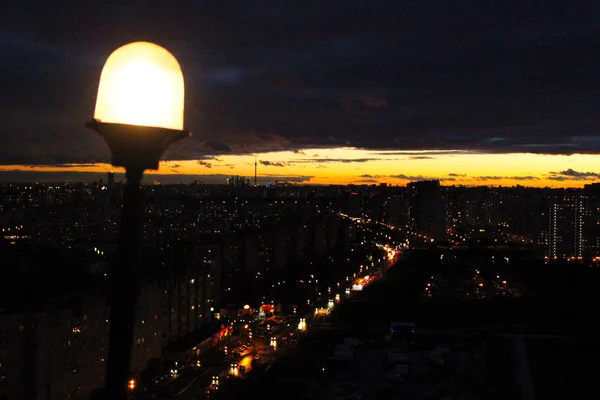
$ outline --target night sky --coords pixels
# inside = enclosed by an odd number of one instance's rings
[[[600,178],[600,37],[600,1],[402,1],[310,1],[80,1],[9,1],[0,14],[1,61],[0,98],[1,139],[0,170],[103,171],[110,155],[101,137],[82,126],[93,114],[99,76],[106,58],[118,47],[132,41],[147,40],[165,47],[179,59],[186,82],[186,127],[195,135],[169,150],[163,173],[249,174],[256,153],[264,174],[307,183],[402,181],[437,177],[448,182],[545,185],[551,183],[576,186]]]

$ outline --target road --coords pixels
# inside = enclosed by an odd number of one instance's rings
[[[177,395],[173,397],[180,400],[191,399],[197,400],[206,398],[205,391],[211,387],[214,376],[219,376],[219,380],[220,384],[224,384],[228,375],[231,376],[231,374],[236,375],[241,378],[243,376],[239,373],[239,367],[243,366],[248,374],[252,368],[252,362],[255,350],[260,346],[256,345],[246,349],[241,355],[239,361],[224,362],[222,366],[215,366],[211,367],[192,382]],[[230,363],[237,363],[238,369],[236,370],[232,370]],[[235,351],[237,349],[231,349],[231,351]]]
[[[239,367],[244,367],[246,375],[252,368],[252,362],[257,354],[260,364],[272,363],[279,355],[287,353],[295,348],[295,339],[297,332],[297,321],[300,316],[295,314],[282,318],[273,319],[274,325],[279,325],[279,329],[275,329],[275,333],[260,338],[255,334],[255,340],[253,345],[243,351],[239,348],[229,347],[230,353],[235,351],[241,353],[241,358],[237,361],[227,361],[219,366],[213,366],[196,378],[174,398],[181,399],[207,399],[206,390],[213,386],[213,377],[219,376],[220,387],[227,385],[227,380],[243,378],[244,374],[239,374]],[[400,252],[386,246],[385,250],[388,251],[388,257],[382,257],[382,263],[377,266],[384,274],[397,260]],[[277,351],[269,348],[271,337],[275,337],[277,341]],[[358,280],[367,275],[367,271],[362,272],[362,268],[354,275]],[[231,368],[231,363],[237,363],[237,370]],[[305,317],[307,321],[312,320],[312,315]],[[295,317],[291,323],[288,317]]]
[[[174,396],[174,398],[183,400],[186,399],[199,399],[204,398],[204,391],[208,388],[212,381],[212,377],[221,373],[223,368],[219,367],[211,367],[197,378],[187,387],[178,395]]]

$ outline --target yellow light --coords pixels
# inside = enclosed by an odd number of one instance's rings
[[[128,382],[128,386],[129,390],[134,390],[135,388],[136,383],[134,379],[130,379]]]
[[[175,57],[165,49],[155,44],[147,42],[135,42],[123,46],[114,51],[107,60],[103,68],[99,85],[94,118],[105,123],[114,123],[165,128],[183,131],[184,94],[184,83],[182,71]]]

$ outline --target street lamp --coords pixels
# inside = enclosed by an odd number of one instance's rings
[[[93,120],[84,125],[103,136],[112,153],[111,165],[125,168],[127,181],[124,191],[119,239],[119,252],[110,270],[111,289],[109,345],[105,385],[105,399],[126,400],[130,370],[138,280],[139,259],[142,237],[144,203],[140,184],[145,169],[158,169],[159,159],[170,144],[189,136],[189,132],[183,130],[184,83],[182,71],[175,57],[164,48],[150,42],[135,42],[120,47],[109,56],[102,70]]]

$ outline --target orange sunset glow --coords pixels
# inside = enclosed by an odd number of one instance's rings
[[[476,185],[509,186],[518,185],[536,187],[579,187],[599,179],[592,166],[599,165],[600,156],[579,154],[569,155],[547,155],[520,153],[508,154],[490,154],[459,151],[380,151],[351,148],[284,151],[245,155],[223,155],[204,160],[178,160],[162,161],[158,171],[148,171],[148,173],[158,175],[181,176],[183,182],[191,178],[201,180],[203,175],[243,176],[250,177],[254,175],[255,156],[258,163],[258,175],[261,181],[289,180],[297,183],[314,184],[362,184],[385,183],[396,185],[404,185],[410,181],[430,179],[440,179],[443,185]],[[11,165],[0,166],[0,171],[61,172],[105,173],[109,171],[123,172],[107,163],[91,164],[72,164],[57,166],[39,166]]]

